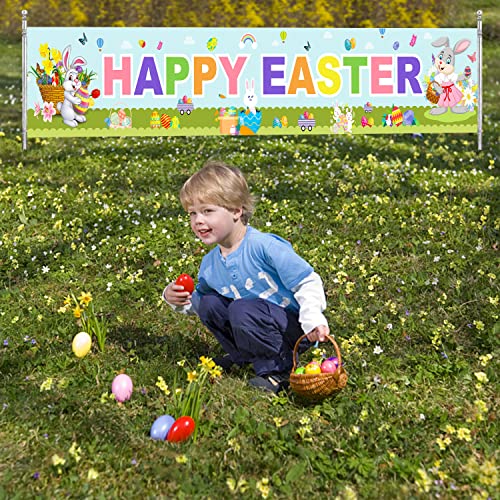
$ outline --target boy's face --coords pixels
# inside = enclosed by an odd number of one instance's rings
[[[242,209],[233,209],[229,210],[223,207],[212,204],[198,202],[194,202],[188,209],[191,227],[196,236],[204,243],[208,245],[215,244],[219,244],[223,246],[230,246],[234,244],[234,240],[241,231],[241,219]]]

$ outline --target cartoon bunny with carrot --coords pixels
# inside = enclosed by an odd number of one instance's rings
[[[64,92],[64,101],[57,104],[57,108],[60,112],[64,123],[69,126],[76,127],[79,123],[87,121],[83,114],[77,114],[72,105],[77,105],[81,103],[81,99],[74,94],[81,88],[81,83],[79,80],[79,72],[77,68],[86,65],[86,60],[82,57],[79,56],[74,59],[70,66],[69,62],[71,46],[67,46],[63,51],[62,60],[65,71],[65,79],[63,84]]]
[[[435,58],[435,65],[438,71],[433,83],[433,88],[440,94],[438,103],[436,108],[432,108],[429,112],[433,115],[440,115],[444,113],[449,109],[454,113],[465,113],[469,109],[465,106],[459,106],[458,103],[462,100],[463,96],[462,92],[455,86],[456,82],[466,79],[463,74],[459,75],[455,72],[455,56],[465,51],[471,44],[470,40],[464,39],[459,40],[455,45],[453,49],[449,48],[449,37],[441,37],[431,43],[435,47],[444,47]]]

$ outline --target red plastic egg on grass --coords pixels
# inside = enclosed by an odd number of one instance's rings
[[[184,287],[184,291],[189,291],[187,292],[192,293],[194,290],[194,282],[190,275],[186,274],[181,274],[177,279],[175,283],[179,285]]]
[[[171,427],[167,435],[167,441],[172,442],[179,442],[187,440],[193,433],[195,429],[195,422],[191,417],[187,416],[182,416],[175,421]]]

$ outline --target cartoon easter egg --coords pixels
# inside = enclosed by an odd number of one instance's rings
[[[192,104],[192,98],[188,98],[186,102],[188,104]]]
[[[150,120],[150,127],[153,128],[160,128],[161,126],[160,120],[160,116],[157,110],[155,110],[151,113]]]
[[[214,51],[217,46],[218,41],[217,38],[213,37],[207,41],[207,48],[210,52]]]
[[[146,42],[145,41],[141,39],[141,40],[138,41],[139,46],[142,48],[144,48],[146,46]]]
[[[112,112],[110,116],[110,119],[111,125],[115,125],[115,126],[119,124],[120,120],[120,119],[117,112]]]
[[[162,127],[166,129],[170,128],[171,124],[171,117],[167,114],[162,114],[160,119],[161,125]]]
[[[303,114],[304,118],[305,119],[309,119],[309,112],[306,110],[306,112],[305,110]]]
[[[345,39],[344,45],[346,50],[350,51],[352,47],[351,41],[349,39]]]
[[[315,118],[314,117],[313,113],[309,113],[308,118],[309,119],[311,120]]]
[[[176,129],[180,128],[180,122],[178,117],[177,116],[173,116],[171,120],[171,127],[172,129]]]
[[[393,45],[393,49],[396,50],[398,50],[400,45],[398,41],[395,41]]]
[[[273,128],[281,128],[282,126],[282,124],[279,118],[278,119],[277,117],[273,119]]]
[[[288,125],[288,120],[287,116],[283,116],[280,121],[281,121],[283,127],[287,127]]]
[[[351,38],[350,41],[352,50],[353,49],[356,47],[356,40],[355,38]]]
[[[182,102],[185,104],[187,104],[188,100],[188,98],[185,94],[182,99]]]
[[[373,117],[369,117],[368,120],[368,124],[371,128],[374,124],[374,119]]]
[[[466,66],[464,70],[464,75],[466,78],[470,78],[472,72],[470,66]]]
[[[76,113],[83,115],[87,111],[90,106],[90,102],[91,98],[90,94],[87,88],[81,87],[75,92],[75,96],[81,100],[80,104],[74,104],[73,107]]]

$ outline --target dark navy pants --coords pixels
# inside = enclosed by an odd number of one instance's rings
[[[214,335],[224,350],[235,363],[242,365],[251,362],[257,375],[265,375],[277,372],[289,372],[293,364],[293,349],[297,340],[303,333],[296,313],[292,312],[263,299],[244,299],[232,300],[215,293],[201,296],[197,312],[202,322]],[[305,344],[310,345],[309,341],[305,340]]]

